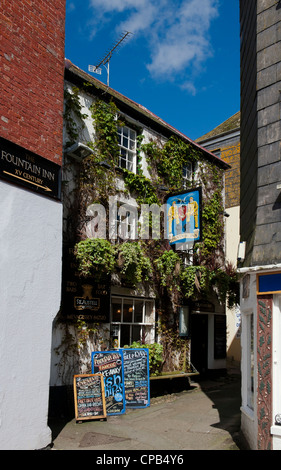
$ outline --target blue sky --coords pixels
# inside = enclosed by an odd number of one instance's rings
[[[239,0],[66,0],[66,32],[65,57],[87,73],[89,65],[96,65],[128,30],[131,34],[113,54],[110,63],[110,87],[147,108],[168,123],[194,140],[208,132],[240,110],[240,48],[239,25]],[[102,75],[90,74],[106,84],[107,78],[106,68],[102,66]]]

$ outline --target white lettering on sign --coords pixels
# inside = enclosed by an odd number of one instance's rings
[[[21,168],[27,171],[29,171],[35,175],[43,177],[48,179],[51,181],[55,181],[55,175],[53,172],[43,169],[32,162],[28,161],[28,155],[26,160],[7,152],[4,150],[2,150],[1,155],[1,159],[7,161],[5,162],[11,163],[15,166],[19,168]],[[32,160],[31,157],[30,160]],[[41,172],[42,169],[42,174]]]

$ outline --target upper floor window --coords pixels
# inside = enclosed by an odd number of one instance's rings
[[[137,141],[137,135],[136,131],[126,126],[118,127],[118,142],[120,149],[118,167],[126,169],[132,172],[136,173],[137,153],[136,155]]]
[[[187,161],[183,167],[183,185],[184,189],[185,189],[190,186],[190,183],[192,183],[192,163]]]
[[[182,181],[183,189],[187,189],[193,186],[194,185],[196,177],[197,168],[197,164],[192,162],[187,162],[183,165],[182,172]]]

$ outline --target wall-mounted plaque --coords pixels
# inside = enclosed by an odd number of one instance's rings
[[[8,182],[19,185],[48,197],[60,199],[61,193],[61,166],[32,152],[1,137],[0,138],[0,177]]]
[[[93,277],[86,277],[80,276],[72,247],[68,246],[64,248],[63,261],[62,292],[62,301],[61,310],[64,318],[69,321],[76,321],[78,318],[86,322],[101,323],[109,323],[110,319],[110,279],[105,277],[98,280]]]

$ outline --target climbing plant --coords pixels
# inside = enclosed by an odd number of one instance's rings
[[[188,162],[197,162],[200,158],[201,152],[195,150],[188,144],[176,137],[172,136],[166,143],[162,144],[160,142],[154,141],[142,145],[142,149],[145,153],[149,162],[149,168],[155,182],[159,184],[161,182],[169,187],[170,191],[182,189],[183,166]]]
[[[84,160],[81,172],[81,226],[86,221],[86,208],[94,202],[101,203],[106,207],[109,196],[122,193],[124,197],[129,195],[135,198],[139,206],[143,204],[163,204],[167,195],[183,190],[183,166],[190,162],[197,169],[189,183],[191,188],[195,183],[202,188],[202,240],[194,246],[192,254],[193,265],[185,265],[180,255],[171,248],[165,239],[140,241],[132,240],[116,241],[114,245],[108,240],[92,239],[78,240],[75,250],[81,276],[118,273],[126,280],[128,286],[135,286],[142,282],[149,282],[158,294],[159,333],[163,342],[164,362],[168,362],[171,348],[181,352],[181,362],[184,363],[188,349],[188,340],[179,338],[177,308],[181,301],[195,300],[215,294],[221,302],[227,302],[231,306],[237,302],[237,275],[234,268],[225,265],[223,243],[224,229],[223,206],[223,171],[215,165],[205,160],[201,151],[179,137],[173,136],[165,142],[155,139],[144,143],[142,134],[137,137],[137,173],[118,168],[119,151],[118,138],[118,127],[123,125],[120,112],[113,100],[109,102],[97,99],[90,108],[94,131],[94,140],[86,144],[93,149],[92,155]],[[78,90],[74,89],[72,93],[66,95],[66,103],[65,113],[68,133],[73,140],[77,134],[77,120],[73,119],[73,113],[83,121],[82,109],[79,101]],[[145,155],[150,178],[144,175],[142,160]],[[168,193],[163,193],[160,189],[161,185],[168,187]],[[117,179],[123,181],[123,186],[116,185]],[[99,165],[102,161],[107,164],[107,169]]]
[[[184,296],[188,299],[197,300],[201,298],[206,298],[215,292],[221,302],[226,303],[231,308],[238,302],[238,292],[237,287],[238,277],[235,269],[228,263],[228,269],[217,268],[213,270],[205,266],[188,266],[181,272],[181,285]]]
[[[148,273],[155,271],[154,281],[170,292],[174,289],[181,292],[184,297],[189,298],[193,296],[207,295],[213,288],[221,299],[225,299],[227,292],[234,299],[233,287],[236,281],[224,270],[223,236],[224,230],[222,193],[223,187],[223,171],[213,164],[202,160],[202,152],[174,135],[163,144],[158,140],[152,140],[148,143],[143,143],[143,137],[138,136],[138,174],[120,168],[125,187],[123,192],[134,196],[139,204],[161,204],[164,200],[163,194],[159,190],[159,185],[163,184],[168,187],[170,193],[176,190],[182,190],[182,167],[188,162],[197,163],[198,172],[197,181],[202,187],[203,196],[202,213],[202,222],[203,232],[202,241],[194,246],[194,265],[182,268],[180,256],[164,244],[153,253],[152,249],[144,255],[139,243],[124,243],[119,247],[115,247],[115,256],[122,254],[123,260],[122,274],[127,274],[128,281],[136,283],[147,279]],[[96,201],[106,203],[109,195],[119,191],[116,187],[116,173],[119,151],[117,128],[122,124],[117,106],[113,101],[96,100],[91,107],[95,136],[94,142],[88,142],[94,152],[84,163],[81,180],[81,191],[87,195],[83,200],[89,204]],[[86,272],[94,267],[112,272],[115,268],[111,251],[111,262],[107,266],[109,252],[104,249],[112,250],[110,243],[86,241],[77,245],[76,254],[81,266],[81,272]],[[146,178],[141,169],[141,157],[144,153],[146,157],[151,178]],[[77,113],[81,112],[76,88],[71,96],[73,106]],[[96,164],[105,160],[111,168],[107,170]],[[97,261],[93,257],[93,253],[96,249]],[[102,254],[97,247],[104,248]],[[149,266],[145,262],[149,257]],[[103,263],[101,260],[104,253]]]
[[[73,87],[71,91],[66,88],[64,91],[64,121],[66,126],[66,130],[69,138],[70,139],[67,144],[70,145],[76,142],[81,131],[85,127],[84,120],[86,118],[86,114],[82,113],[82,106],[80,102],[79,95],[80,89],[77,87]]]
[[[83,240],[77,243],[75,247],[75,254],[78,264],[78,268],[82,276],[86,276],[95,275],[96,279],[99,275],[101,276],[107,274],[107,275],[111,274],[114,270],[115,264],[115,249],[113,245],[107,240],[103,239],[88,238],[85,240]]]
[[[116,249],[118,256],[119,264],[121,271],[121,273],[125,275],[128,283],[134,285],[134,286],[141,282],[148,281],[152,273],[152,266],[149,259],[146,254],[144,246],[137,242],[126,242],[119,245]]]
[[[154,262],[158,273],[161,286],[165,286],[170,290],[175,287],[179,290],[180,275],[182,267],[181,266],[181,258],[177,253],[172,250],[166,250],[157,258],[156,258]]]

